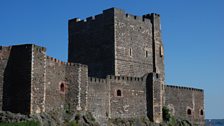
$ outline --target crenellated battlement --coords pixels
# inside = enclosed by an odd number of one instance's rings
[[[81,67],[88,68],[88,66],[83,64],[77,63],[68,62],[64,64],[67,66],[72,66]]]
[[[123,9],[113,8],[115,12],[115,16],[119,16],[125,18],[131,19],[132,21],[136,21],[148,23],[152,21],[151,20],[153,17],[153,15],[156,16],[160,17],[159,16],[161,15],[154,13],[152,13],[140,16],[131,14],[126,12],[127,11],[121,10]],[[110,10],[109,8],[108,10]]]
[[[3,51],[7,51],[11,50],[12,46],[0,46],[0,52]]]
[[[46,52],[46,48],[44,47],[39,46],[34,44],[32,44],[34,51],[45,52]]]
[[[50,56],[46,56],[47,59],[60,65],[65,65],[66,63],[57,59]]]
[[[129,13],[127,13],[123,10],[116,8],[109,8],[111,9],[104,10],[103,13],[93,16],[91,16],[85,19],[73,18],[75,19],[70,19],[69,22],[78,23],[83,24],[84,23],[96,21],[100,21],[104,18],[103,17],[109,14],[113,14],[113,16],[120,16],[124,18],[128,18],[130,21],[130,19],[132,20],[144,22],[148,23],[152,21],[151,20],[153,17],[153,15],[156,16],[160,17],[160,15],[155,13],[148,14],[141,16],[134,15]]]
[[[170,85],[165,85],[165,87],[179,89],[187,90],[196,91],[203,92],[203,90],[201,89],[189,87],[180,86]]]
[[[124,76],[120,76],[108,75],[107,78],[111,80],[115,80],[120,81],[118,80],[125,81],[138,81],[139,82],[144,81],[143,77],[134,77]]]
[[[102,78],[90,77],[88,78],[90,82],[104,83],[107,82],[107,79],[111,80],[120,81],[136,82],[143,82],[144,80],[144,78],[142,77],[134,77],[124,76],[120,76],[108,75],[106,79]]]
[[[98,21],[98,20],[101,21],[102,19],[103,14],[97,14],[99,15],[92,16],[85,19],[73,18],[75,19],[70,19],[69,22],[77,23],[81,24],[89,22]]]
[[[101,78],[89,77],[88,76],[88,81],[92,83],[106,83],[107,82],[106,79]]]
[[[46,56],[47,59],[60,65],[70,66],[83,67],[87,68],[88,66],[83,64],[77,63],[68,62],[64,62],[55,58],[50,56]]]

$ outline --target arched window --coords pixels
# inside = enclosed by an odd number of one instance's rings
[[[203,117],[204,113],[204,112],[201,108],[200,112],[200,116],[201,114]]]
[[[61,83],[60,86],[60,91],[63,92],[65,91],[65,87],[64,83]]]
[[[121,96],[122,95],[121,90],[117,90],[117,96]]]
[[[191,109],[187,109],[187,115],[191,115],[192,113]]]

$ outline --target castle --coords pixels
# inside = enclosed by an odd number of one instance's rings
[[[69,20],[69,39],[68,62],[64,62],[46,55],[46,48],[31,44],[17,45],[5,47],[0,46],[0,110],[9,111],[16,113],[31,114],[46,112],[50,112],[55,110],[62,111],[66,110],[73,111],[90,111],[98,121],[103,124],[110,118],[131,118],[148,116],[150,120],[159,123],[163,121],[162,114],[162,107],[167,106],[174,117],[189,119],[192,123],[202,125],[204,124],[204,93],[202,89],[184,87],[167,85],[164,82],[165,78],[164,71],[164,47],[161,39],[160,16],[154,13],[141,16],[136,16],[126,13],[122,10],[116,8],[112,8],[103,11],[103,13],[83,20],[76,18]]]

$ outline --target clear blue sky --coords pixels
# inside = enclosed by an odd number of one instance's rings
[[[162,35],[163,41],[165,48],[165,58],[166,80],[166,84],[173,84],[203,88],[205,91],[205,96],[206,118],[224,118],[224,56],[224,0],[35,0],[0,0],[0,45],[7,45],[27,43],[32,43],[47,47],[47,51],[48,55],[52,56],[65,61],[67,60],[68,31],[67,26],[68,19],[76,17],[83,18],[98,14],[102,12],[102,10],[113,7],[121,8],[127,12],[137,15],[142,15],[148,13],[158,13],[161,15]]]

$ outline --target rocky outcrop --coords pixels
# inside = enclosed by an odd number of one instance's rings
[[[55,112],[54,114],[53,112],[49,114],[45,113],[38,114],[32,115],[23,115],[18,113],[16,114],[14,113],[1,111],[0,114],[0,122],[5,123],[9,123],[22,122],[31,121],[38,122],[40,126],[74,126],[78,125],[85,126],[99,126],[99,125],[95,120],[91,114],[92,113],[87,112],[83,112],[79,113],[79,112],[73,114],[67,113],[62,115],[64,116],[60,117],[59,114],[60,113]]]
[[[55,112],[48,113],[44,113],[33,115],[23,115],[18,113],[16,114],[14,113],[1,111],[0,114],[0,122],[9,123],[23,122],[30,121],[37,122],[41,126],[99,126],[102,124],[98,124],[95,119],[90,112],[83,112],[65,113],[63,114]],[[113,119],[109,119],[107,125],[110,126],[191,126],[191,125],[187,120],[175,119],[173,118],[169,121],[165,123],[161,123],[161,124],[151,122],[147,117],[143,117],[141,118],[135,118],[123,119],[119,118]]]

